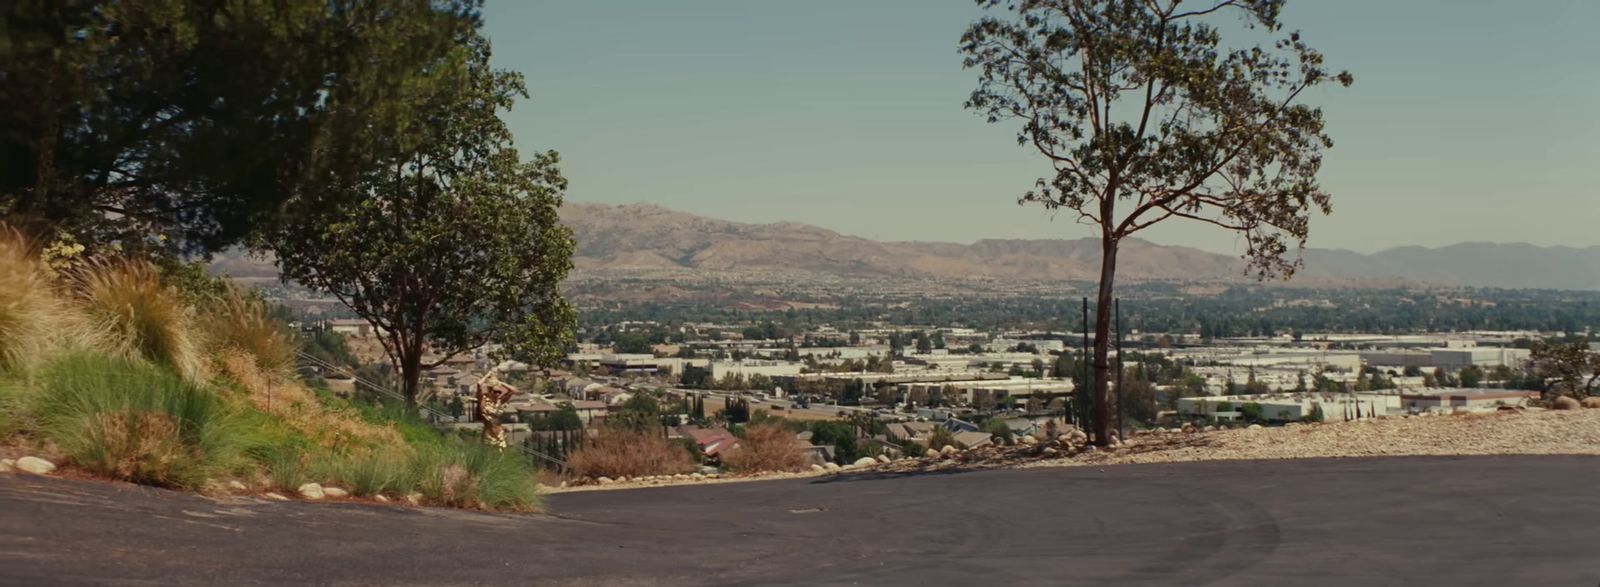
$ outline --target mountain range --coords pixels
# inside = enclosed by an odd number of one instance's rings
[[[924,278],[980,278],[1050,280],[1094,280],[1098,276],[1100,257],[1097,239],[989,239],[967,244],[944,242],[884,242],[846,235],[811,225],[788,222],[758,224],[712,219],[648,204],[618,205],[567,203],[560,216],[573,229],[577,243],[575,262],[579,270],[691,270],[733,272],[806,272],[825,275]],[[1308,249],[1302,254],[1305,266],[1289,284],[1308,286],[1394,284],[1404,283],[1455,286],[1600,290],[1600,248],[1542,247],[1526,244],[1466,243],[1436,248],[1401,247],[1370,254],[1334,249]],[[1143,240],[1125,240],[1119,259],[1118,280],[1225,282],[1250,280],[1239,258],[1189,247],[1161,245]]]

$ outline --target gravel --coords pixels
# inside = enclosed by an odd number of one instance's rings
[[[1397,418],[1186,434],[1163,434],[1136,437],[1118,450],[1082,454],[1076,458],[1039,461],[1024,466],[1065,466],[1178,462],[1218,460],[1294,459],[1299,458],[1446,455],[1600,455],[1600,409],[1576,411],[1538,411]]]

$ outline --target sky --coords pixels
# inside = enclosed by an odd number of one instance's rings
[[[650,203],[705,216],[748,222],[802,222],[872,239],[970,242],[982,238],[1083,238],[1096,230],[1015,200],[1050,168],[1038,154],[1015,145],[1015,124],[990,124],[961,105],[978,80],[955,50],[959,35],[982,12],[969,0],[588,0],[580,2],[488,0],[484,15],[496,66],[523,72],[531,95],[505,116],[521,150],[559,150],[571,202]],[[1600,241],[1600,65],[1600,1],[1534,0],[1517,4],[1482,0],[1290,0],[1283,21],[1326,55],[1329,65],[1355,74],[1353,87],[1317,89],[1306,100],[1323,108],[1334,145],[1318,178],[1333,197],[1333,214],[1313,219],[1309,246],[1370,252],[1402,245],[1441,246],[1470,240],[1588,247]],[[1240,250],[1238,236],[1207,224],[1168,221],[1139,235],[1154,241],[1227,252]]]

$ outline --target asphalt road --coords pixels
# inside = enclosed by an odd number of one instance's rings
[[[554,495],[550,515],[503,515],[359,504],[215,500],[134,486],[0,474],[0,584],[455,584],[1002,585],[1600,585],[1600,508],[1595,507],[1595,488],[1600,486],[1600,457],[1468,457],[1236,462],[909,475],[875,475]]]

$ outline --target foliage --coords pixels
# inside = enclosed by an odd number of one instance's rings
[[[266,302],[229,285],[217,295],[206,300],[201,307],[202,319],[200,324],[204,332],[205,343],[213,357],[232,351],[243,353],[254,361],[256,368],[265,373],[285,375],[293,370],[297,343],[285,324],[273,316]]]
[[[768,422],[744,427],[738,448],[722,456],[722,463],[732,470],[745,472],[768,471],[801,471],[811,463],[802,443],[796,438],[795,434],[780,422]]]
[[[820,446],[833,446],[835,450],[835,460],[842,463],[852,462],[862,456],[859,450],[855,427],[846,422],[837,420],[818,420],[807,422],[807,427],[813,434],[811,440],[812,444]]]
[[[1008,427],[1003,419],[997,418],[992,418],[984,423],[982,430],[992,436],[999,437],[1007,442],[1011,441],[1013,436],[1012,430]]]
[[[527,510],[537,507],[540,503],[535,472],[526,460],[512,452],[502,452],[478,442],[457,439],[445,444],[419,447],[410,462],[409,478],[416,480],[416,488],[429,503],[467,508]]]
[[[409,403],[418,402],[421,371],[458,354],[495,342],[511,357],[538,364],[553,364],[571,337],[574,315],[557,287],[571,267],[572,238],[555,213],[567,181],[559,174],[557,153],[544,151],[525,164],[512,144],[511,132],[496,114],[527,93],[518,73],[490,69],[487,40],[475,34],[452,54],[429,68],[427,82],[409,86],[403,101],[429,112],[423,123],[408,126],[396,135],[383,163],[350,185],[336,184],[293,201],[295,214],[268,238],[284,277],[334,295],[374,326],[392,362],[400,367],[403,391]],[[431,365],[421,362],[428,351],[441,357]]]
[[[926,440],[928,448],[938,450],[945,446],[953,446],[959,448],[963,447],[949,430],[942,426],[936,426],[928,436]]]
[[[693,469],[694,465],[688,453],[670,443],[658,432],[646,432],[617,427],[601,428],[597,435],[568,456],[567,462],[573,474],[582,477],[613,477],[686,473]]]
[[[1247,422],[1256,423],[1265,421],[1264,410],[1261,404],[1254,402],[1250,402],[1239,406],[1240,417]]]
[[[1581,399],[1591,394],[1600,378],[1600,354],[1590,350],[1587,344],[1581,342],[1565,343],[1538,341],[1532,345],[1531,364],[1533,373],[1545,381],[1544,390],[1547,396],[1566,396]]]
[[[477,22],[478,0],[423,2],[407,0],[288,0],[275,2],[181,3],[164,0],[90,1],[20,0],[0,7],[5,32],[0,54],[0,212],[37,235],[65,231],[90,248],[137,255],[145,252],[212,251],[238,241],[257,226],[273,221],[284,201],[302,183],[323,182],[345,170],[364,169],[374,149],[367,148],[372,137],[387,136],[417,115],[392,97],[408,81],[400,73],[435,58]]]

